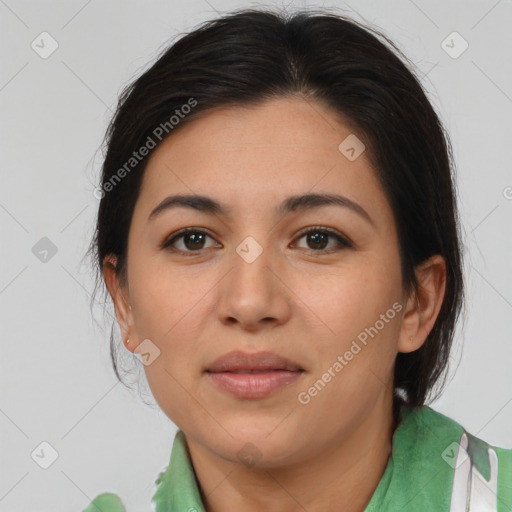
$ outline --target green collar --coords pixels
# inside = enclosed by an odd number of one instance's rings
[[[156,481],[158,487],[156,492],[152,499],[155,504],[156,512],[205,512],[194,471],[192,466],[184,433],[179,429],[175,436],[169,465],[165,471],[161,472]]]

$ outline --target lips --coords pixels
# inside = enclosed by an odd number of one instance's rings
[[[254,353],[248,353],[240,351],[233,351],[218,358],[205,369],[206,373],[220,373],[224,372],[239,373],[259,373],[273,371],[305,371],[296,363],[286,358],[269,351]]]
[[[279,390],[298,382],[306,371],[295,362],[271,352],[246,353],[239,351],[234,351],[222,356],[209,365],[205,371],[206,377],[219,389],[233,397],[244,400],[265,399]]]

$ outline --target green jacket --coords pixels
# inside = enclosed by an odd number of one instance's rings
[[[401,410],[401,421],[393,436],[392,449],[385,471],[364,512],[512,512],[512,450],[492,446],[470,434],[456,422],[426,406],[413,409],[403,406]],[[159,475],[156,481],[157,489],[151,504],[155,512],[205,512],[195,475],[188,452],[184,433],[180,429],[175,436],[169,465]],[[83,512],[127,512],[117,494],[105,493],[96,497]]]

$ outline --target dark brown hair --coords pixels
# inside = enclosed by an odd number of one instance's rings
[[[159,142],[173,133],[172,115],[179,116],[178,129],[208,110],[229,105],[256,105],[268,99],[293,95],[320,102],[352,125],[366,145],[366,151],[392,207],[398,233],[404,291],[418,291],[414,268],[435,253],[443,256],[447,266],[446,294],[435,325],[421,348],[411,353],[397,355],[394,378],[395,394],[400,395],[412,406],[422,406],[446,372],[456,322],[463,304],[463,279],[458,216],[455,196],[453,156],[449,140],[415,73],[413,66],[394,44],[378,30],[366,27],[344,16],[324,11],[301,11],[291,15],[268,10],[244,9],[207,21],[166,48],[154,63],[123,91],[105,137],[106,152],[102,169],[100,202],[95,235],[88,252],[93,252],[97,274],[96,286],[103,281],[103,260],[110,253],[117,257],[117,273],[121,282],[126,279],[127,240],[132,216],[149,154],[129,168],[125,164],[150,138]],[[111,333],[111,354],[115,373],[121,381],[116,360],[116,347]],[[193,99],[194,108],[183,109]]]

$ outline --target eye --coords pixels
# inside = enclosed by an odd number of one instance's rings
[[[353,244],[347,239],[339,233],[330,229],[320,226],[316,226],[307,229],[300,234],[299,239],[306,238],[307,243],[312,245],[312,249],[307,247],[305,249],[316,253],[323,252],[328,253],[345,248],[352,248]],[[213,239],[208,233],[202,230],[193,228],[186,228],[174,234],[160,245],[162,249],[167,249],[174,252],[180,252],[186,255],[192,255],[201,251],[201,250],[210,248],[204,246],[205,240],[207,238]],[[328,244],[329,238],[335,239],[336,246],[325,249]],[[177,242],[181,243],[183,247],[176,247]]]
[[[306,247],[306,250],[313,252],[332,252],[344,248],[352,248],[353,244],[347,239],[339,233],[330,229],[319,226],[314,226],[316,227],[309,228],[301,233],[299,239],[306,237],[306,242],[312,246],[312,248]],[[329,237],[333,238],[337,245],[333,248],[327,249],[325,248],[328,243]]]
[[[206,237],[213,239],[209,234],[202,230],[191,228],[186,228],[175,234],[164,242],[161,246],[162,249],[167,249],[172,251],[185,253],[187,255],[191,255],[190,253],[198,252],[203,249],[205,249],[204,242]],[[181,241],[183,248],[179,248],[174,245],[177,241]]]

